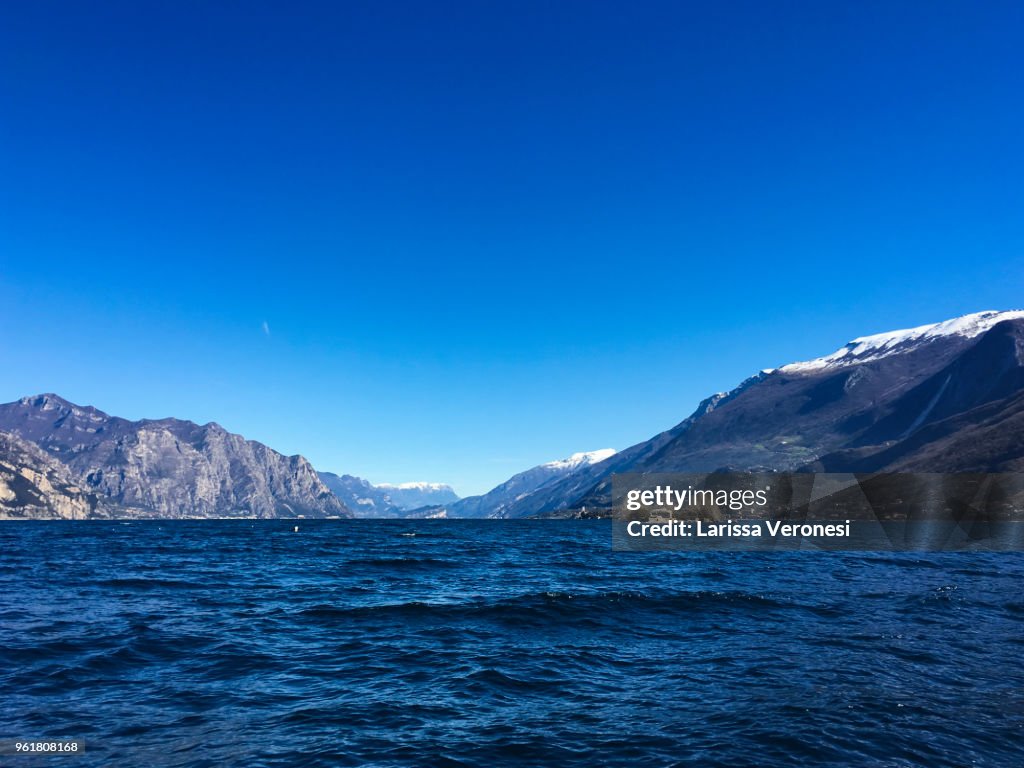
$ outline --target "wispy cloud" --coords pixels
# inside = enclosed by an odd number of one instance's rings
[[[262,323],[262,330],[266,337],[270,337],[271,334],[268,322],[264,320]]]

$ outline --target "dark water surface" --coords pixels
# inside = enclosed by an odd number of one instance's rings
[[[86,755],[51,758],[46,764],[74,766],[647,766],[969,766],[1024,766],[1024,556],[1016,554],[879,555],[794,553],[739,554],[612,553],[606,522],[304,521],[297,535],[288,521],[0,523],[0,737],[85,739]],[[33,759],[10,755],[0,764],[29,766]]]

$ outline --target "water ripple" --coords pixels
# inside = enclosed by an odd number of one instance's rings
[[[289,521],[236,521],[164,523],[1,523],[0,531],[0,704],[5,717],[1,737],[83,738],[89,749],[74,765],[197,768],[208,766],[646,766],[1014,766],[1024,764],[1024,666],[1014,661],[1024,643],[1023,556],[1015,554],[868,555],[813,553],[614,553],[603,522],[304,521],[297,535]]]

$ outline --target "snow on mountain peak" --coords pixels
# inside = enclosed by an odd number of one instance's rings
[[[448,491],[452,490],[449,484],[428,482],[407,482],[395,484],[385,483],[376,484],[376,488],[386,489],[409,490],[438,491],[444,490]]]
[[[998,323],[1007,320],[1024,318],[1024,310],[1007,311],[986,311],[970,314],[945,321],[908,329],[887,332],[856,338],[838,350],[828,355],[808,361],[792,363],[777,369],[784,373],[812,373],[875,360],[914,349],[921,344],[940,337],[955,336],[973,338],[985,332]]]
[[[598,463],[614,455],[617,451],[615,449],[607,448],[589,452],[581,452],[573,454],[567,458],[546,463],[541,465],[545,468],[563,470],[571,470],[579,467]]]

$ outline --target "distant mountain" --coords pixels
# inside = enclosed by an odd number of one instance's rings
[[[567,458],[542,464],[517,474],[484,495],[464,498],[452,504],[443,505],[448,517],[483,517],[500,518],[508,516],[508,510],[513,509],[518,502],[538,492],[556,481],[572,476],[583,469],[604,461],[615,454],[615,449],[604,449],[596,451],[574,454]]]
[[[20,439],[1,448],[0,456],[6,460],[39,459],[41,455],[25,453],[24,441],[35,445],[64,469],[48,462],[45,468],[64,484],[73,483],[87,498],[95,497],[102,508],[114,515],[161,517],[349,517],[352,513],[322,482],[310,464],[300,456],[285,457],[262,444],[231,433],[214,423],[200,426],[192,422],[173,419],[131,421],[114,417],[88,406],[78,406],[50,393],[0,405],[0,429]]]
[[[362,478],[350,475],[339,475],[328,472],[318,472],[319,477],[324,483],[358,518],[396,518],[402,516],[402,509],[395,505],[388,492]]]
[[[690,417],[666,432],[539,488],[502,507],[501,516],[520,517],[609,506],[612,473],[734,470],[919,471],[1016,471],[1024,468],[1024,311],[978,313],[940,323],[855,339],[831,355],[758,373],[733,390],[707,398]]]
[[[393,504],[400,510],[410,510],[430,505],[444,505],[459,501],[459,497],[449,485],[440,483],[418,482],[409,482],[398,484],[377,484],[375,487],[389,496]]]
[[[319,472],[319,476],[328,488],[360,518],[396,518],[405,517],[409,511],[419,508],[450,503],[460,499],[451,487],[445,484],[435,483],[373,484],[362,478],[350,475],[338,475],[328,472]]]
[[[578,454],[519,473],[486,494],[459,500],[449,486],[425,483],[375,486],[351,475],[317,474],[304,458],[284,456],[212,424],[201,425],[175,419],[128,421],[45,394],[0,406],[0,517],[150,516],[155,517],[318,517],[369,516],[517,517],[593,513],[609,506],[612,473],[736,470],[777,471],[928,471],[941,472],[1024,471],[1024,311],[977,313],[931,325],[857,338],[829,355],[757,373],[731,391],[712,395],[677,426],[618,453],[610,449]]]

